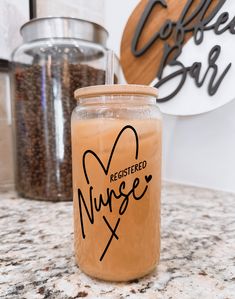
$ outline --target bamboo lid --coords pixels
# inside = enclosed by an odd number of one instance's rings
[[[94,86],[77,89],[74,94],[76,101],[80,98],[88,98],[107,95],[136,95],[157,97],[158,95],[158,91],[156,88],[148,86],[142,85],[97,85],[99,86]]]

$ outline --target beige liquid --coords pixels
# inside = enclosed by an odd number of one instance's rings
[[[80,120],[73,119],[72,125],[73,186],[74,204],[75,252],[77,264],[86,273],[97,278],[113,281],[125,281],[141,277],[153,270],[159,261],[160,253],[160,205],[161,183],[161,122],[157,120],[124,120],[112,119]],[[136,151],[137,147],[135,133],[130,129],[126,129],[120,137],[116,145],[110,164],[107,176],[98,161],[91,153],[86,154],[85,167],[88,176],[89,184],[86,179],[82,163],[84,153],[88,150],[95,152],[106,169],[115,141],[120,132],[126,125],[132,126],[138,135],[139,147],[138,157],[136,161]],[[101,193],[103,202],[107,203],[107,199],[112,202],[111,213],[109,204],[101,206],[101,210],[96,212],[94,198],[98,201]],[[85,202],[91,216],[91,203],[93,206],[93,224],[91,224],[84,203]],[[80,211],[82,211],[82,215],[85,239],[82,234]],[[117,226],[114,237],[111,230]],[[110,244],[104,255],[104,251],[110,239]],[[118,198],[111,194],[109,190],[113,190]],[[119,187],[124,180],[126,186]],[[136,197],[142,197],[138,200],[134,199],[133,192]],[[92,196],[90,199],[90,187],[92,187]],[[109,222],[109,228],[103,217]],[[123,176],[125,172],[130,174]],[[81,191],[78,197],[78,189]],[[81,193],[85,201],[82,201]],[[138,177],[139,183],[135,181]],[[122,193],[127,195],[120,194],[120,188]],[[100,260],[103,253],[103,258]]]

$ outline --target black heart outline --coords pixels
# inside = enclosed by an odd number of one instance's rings
[[[88,154],[90,154],[94,156],[97,160],[102,168],[106,176],[107,176],[114,153],[117,145],[122,135],[125,131],[129,129],[134,133],[136,141],[136,150],[135,159],[138,160],[139,150],[139,140],[137,132],[134,127],[130,126],[132,125],[127,125],[121,130],[116,139],[114,144],[108,161],[107,168],[106,168],[98,156],[95,152],[91,150],[87,150],[83,155],[83,168],[87,183],[90,184],[90,182],[87,174],[86,165],[86,158]]]

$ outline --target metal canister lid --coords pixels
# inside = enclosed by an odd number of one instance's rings
[[[29,42],[41,39],[60,38],[66,38],[79,39],[99,44],[105,47],[107,42],[108,34],[105,28],[97,24],[92,22],[74,18],[64,17],[49,17],[45,18],[40,18],[34,19],[28,22],[21,27],[21,34],[23,38],[24,42]]]

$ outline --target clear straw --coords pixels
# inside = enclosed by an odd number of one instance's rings
[[[115,59],[114,52],[112,50],[108,50],[107,55],[107,61],[106,70],[105,83],[106,85],[110,85],[114,84],[114,73],[115,75],[114,71]]]

